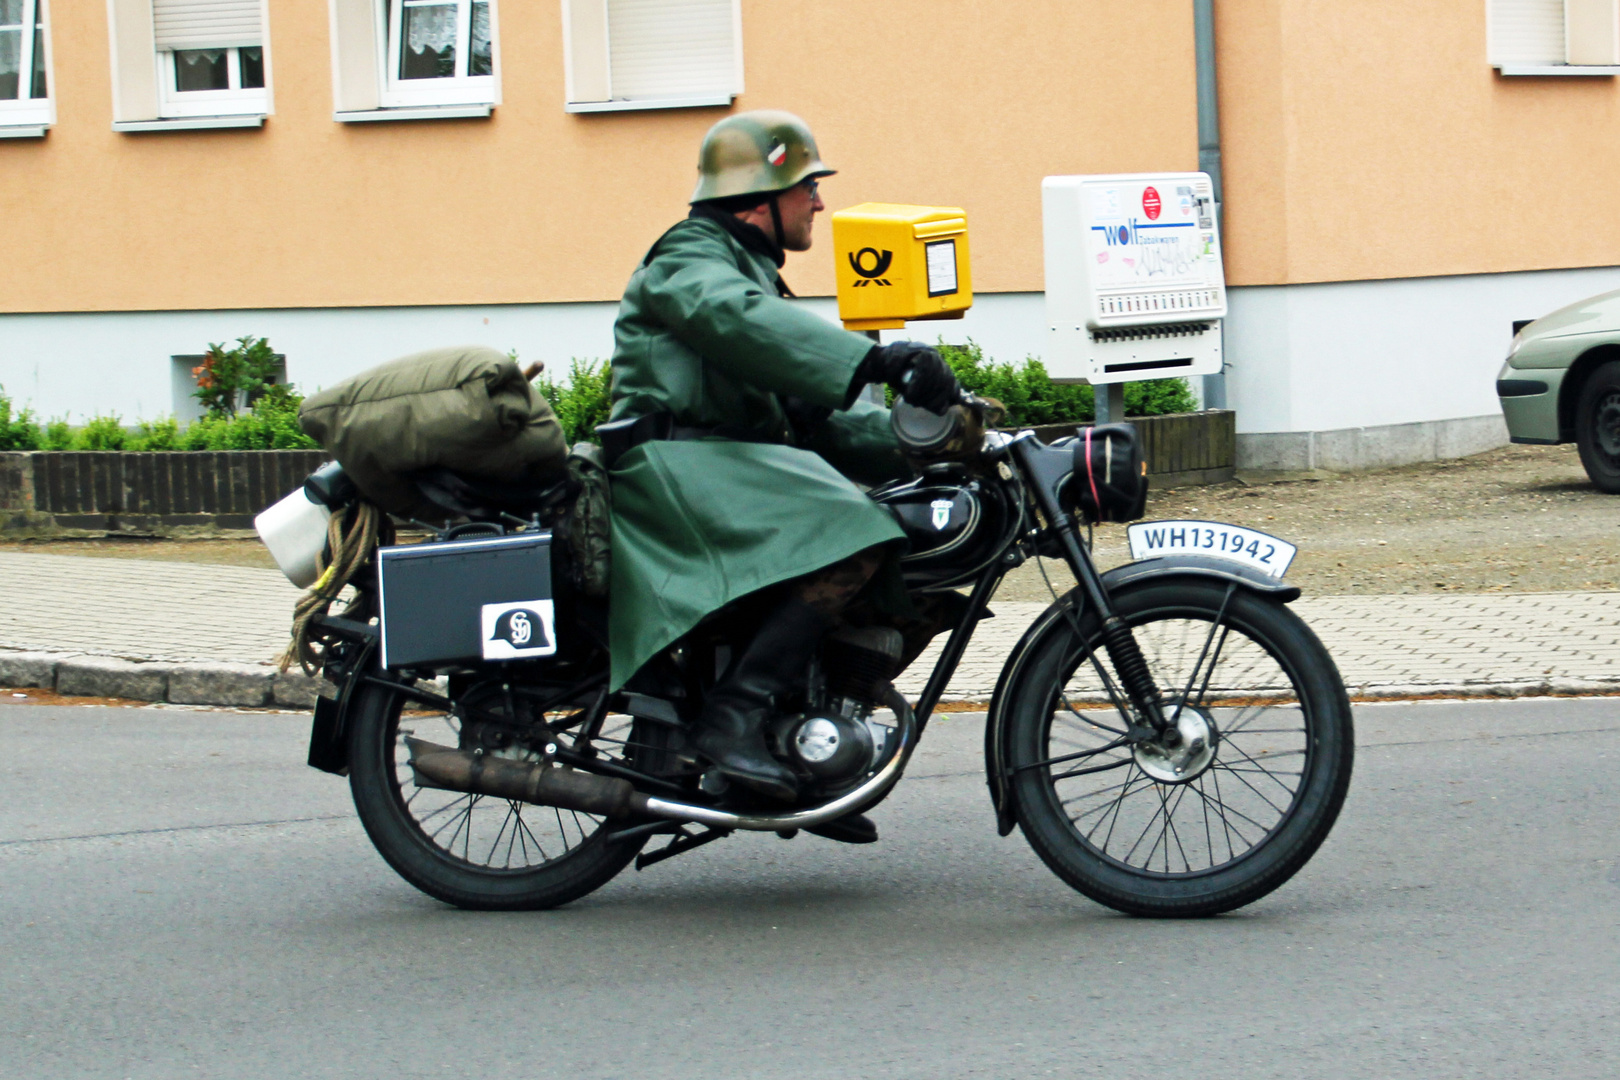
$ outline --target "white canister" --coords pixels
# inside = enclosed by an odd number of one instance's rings
[[[313,501],[301,487],[255,517],[255,529],[286,577],[299,588],[309,588],[317,579],[319,571],[317,561],[325,547],[332,512],[326,505]]]

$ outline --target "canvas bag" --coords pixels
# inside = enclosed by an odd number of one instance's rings
[[[426,351],[388,362],[306,398],[299,410],[300,427],[333,455],[367,498],[389,512],[404,515],[423,510],[421,495],[409,477],[424,469],[442,467],[475,478],[515,483],[547,483],[566,476],[567,443],[551,407],[524,377],[513,359],[489,347],[467,346]]]
[[[611,493],[609,477],[601,447],[593,443],[579,442],[572,447],[567,463],[570,478],[577,484],[579,491],[571,510],[567,529],[573,560],[572,565],[573,585],[586,596],[602,598],[608,597],[611,574]]]

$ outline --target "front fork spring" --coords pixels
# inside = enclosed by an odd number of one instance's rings
[[[1161,731],[1166,727],[1160,693],[1152,678],[1147,662],[1130,628],[1122,619],[1115,614],[1104,621],[1103,634],[1105,647],[1133,707],[1138,710],[1144,724],[1156,731]]]

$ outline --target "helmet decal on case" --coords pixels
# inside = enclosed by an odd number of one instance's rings
[[[499,617],[490,640],[504,640],[516,649],[543,648],[549,646],[542,618],[535,612],[520,608],[506,612]]]

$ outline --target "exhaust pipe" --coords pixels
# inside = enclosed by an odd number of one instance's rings
[[[741,814],[712,807],[672,801],[636,791],[629,780],[475,753],[406,737],[417,785],[485,795],[574,810],[610,818],[640,817],[672,819],[724,830],[771,831],[808,828],[826,823],[872,804],[898,781],[917,743],[916,719],[905,699],[891,692],[889,704],[900,721],[899,748],[883,768],[854,789],[821,806],[775,814]]]
[[[541,805],[559,807],[610,818],[622,818],[645,810],[646,796],[638,794],[628,780],[465,751],[407,737],[411,765],[418,785],[516,800]]]

